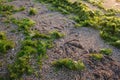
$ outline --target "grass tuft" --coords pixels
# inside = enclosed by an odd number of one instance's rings
[[[93,53],[95,54],[90,54],[90,57],[95,60],[101,60],[103,58],[103,54],[97,54]]]
[[[29,15],[33,15],[37,14],[37,9],[35,8],[30,8],[29,13]]]
[[[61,68],[64,67],[71,70],[84,70],[85,68],[85,66],[83,62],[79,60],[80,61],[75,61],[71,59],[67,58],[63,59],[60,59],[56,61],[55,61],[51,64],[57,68]]]
[[[100,52],[101,54],[110,55],[112,54],[112,50],[110,49],[101,49]]]

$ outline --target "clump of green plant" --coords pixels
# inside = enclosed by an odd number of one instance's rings
[[[24,11],[25,9],[25,7],[23,6],[17,9],[19,10],[16,11]]]
[[[119,26],[120,24],[120,19],[116,17],[103,17],[103,18],[100,23],[101,26],[102,24],[101,31],[101,37],[107,42],[119,48],[120,48],[120,47],[116,45],[119,44],[116,42],[120,40],[120,36],[119,38],[120,34],[120,30],[119,32],[120,28]],[[103,20],[103,21],[102,22],[102,20]]]
[[[35,25],[35,21],[32,20],[28,18],[24,18],[20,20],[18,20],[14,18],[12,18],[11,21],[18,26],[19,30],[23,31],[25,34],[28,34],[30,30],[30,28],[34,26]]]
[[[20,20],[13,19],[12,22],[13,20],[13,24],[14,23],[17,25],[19,25],[17,26],[23,29],[29,29],[27,28],[31,27],[35,25],[35,21],[32,20],[28,18],[24,18]]]
[[[120,40],[116,40],[115,42],[111,43],[113,45],[119,48],[120,48]]]
[[[6,38],[6,34],[4,32],[0,32],[0,40],[5,40]]]
[[[33,73],[33,69],[29,63],[30,63],[30,57],[32,56],[27,55],[23,55],[23,56],[18,58],[15,62],[15,63],[8,66],[8,69],[10,74],[10,78],[13,79],[19,79],[23,74],[27,74],[28,75]]]
[[[60,33],[61,32],[56,31],[52,31],[51,33],[50,31],[50,34],[53,39],[57,39],[63,37],[65,35]]]
[[[112,54],[112,50],[110,49],[101,49],[100,52],[101,54],[110,55]]]
[[[36,47],[37,45],[37,41],[32,41],[31,39],[27,39],[22,42],[22,46],[29,46]]]
[[[1,0],[0,3],[0,13],[1,15],[6,17],[14,13],[19,11],[20,9],[19,10],[12,5],[6,4],[6,0]]]
[[[32,36],[33,38],[37,38],[46,39],[50,39],[50,36],[46,34],[38,33],[40,32],[35,31]]]
[[[33,15],[37,14],[37,9],[35,8],[30,8],[29,13],[29,15]]]
[[[71,59],[67,58],[63,59],[60,59],[56,61],[55,61],[51,64],[57,68],[60,68],[65,67],[71,70],[84,70],[85,68],[85,66],[83,62],[79,60],[80,61],[75,61]]]
[[[4,32],[0,32],[0,52],[2,53],[6,53],[6,52],[14,47],[14,45],[13,41],[7,39],[6,34]]]
[[[14,63],[15,64],[10,64],[8,67],[9,72],[10,74],[10,78],[13,79],[19,79],[23,74],[27,74],[28,75],[32,74],[34,70],[33,69],[30,64],[30,61],[33,55],[37,53],[37,48],[36,50],[37,44],[37,42],[36,41],[28,40],[24,40],[22,43],[22,45],[21,50],[17,53],[16,57],[17,57]]]
[[[12,41],[8,40],[0,40],[0,52],[2,53],[6,53],[6,52],[14,47],[14,43]]]
[[[99,54],[93,53],[94,54],[90,54],[90,57],[95,60],[101,60],[103,58],[103,54]]]

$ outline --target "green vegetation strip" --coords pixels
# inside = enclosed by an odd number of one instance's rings
[[[81,0],[78,2],[76,2],[72,3],[67,0],[36,0],[43,3],[44,1],[44,3],[48,3],[52,4],[52,5],[54,9],[55,10],[59,11],[64,14],[72,14],[74,15],[73,18],[76,22],[78,24],[74,25],[78,27],[82,26],[91,27],[98,29],[100,32],[101,37],[108,43],[112,45],[118,47],[116,48],[120,48],[120,18],[116,16],[115,15],[115,10],[111,9],[106,11],[108,12],[106,13],[104,13],[98,10],[94,10],[94,11],[89,9],[86,5],[82,3],[82,0]]]
[[[83,62],[79,60],[80,61],[75,61],[69,58],[64,58],[66,59],[60,59],[56,61],[55,61],[51,64],[57,68],[59,68],[66,67],[67,69],[80,71],[85,69],[85,66]]]

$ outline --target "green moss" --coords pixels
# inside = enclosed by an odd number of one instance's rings
[[[0,40],[5,40],[6,38],[6,34],[4,32],[0,32]]]
[[[35,8],[30,8],[29,13],[29,15],[33,15],[37,14],[37,9]]]
[[[0,40],[0,52],[2,53],[6,53],[6,52],[14,47],[14,43],[12,41],[8,40]]]
[[[43,41],[39,41],[38,44],[37,48],[38,50],[38,54],[41,55],[45,55],[47,51],[47,46],[46,48],[47,44]]]
[[[50,39],[50,36],[46,34],[38,33],[40,32],[35,32],[33,36],[31,37],[35,38],[48,39]]]
[[[120,48],[120,40],[118,40],[112,43],[110,43],[118,48]]]
[[[23,74],[27,74],[28,75],[33,73],[33,69],[31,67],[29,63],[29,60],[30,56],[25,55],[23,56],[18,58],[16,62],[13,64],[9,65],[8,70],[9,68],[10,78],[12,79],[16,79],[20,78]]]
[[[14,19],[12,19],[12,22],[16,24],[17,25],[19,25],[17,26],[23,29],[29,29],[27,28],[31,27],[35,25],[35,21],[32,20],[27,18],[24,18],[20,20]]]
[[[103,58],[103,54],[90,54],[90,57],[94,59],[95,60],[101,60]]]
[[[19,11],[24,11],[25,9],[25,7],[23,6],[19,8]]]
[[[22,42],[22,46],[29,46],[36,47],[37,45],[37,41],[29,40],[31,39],[27,39]]]
[[[6,17],[13,14],[14,13],[20,11],[20,8],[19,10],[12,5],[6,4],[6,0],[1,0],[0,3],[0,13],[1,15]]]
[[[61,32],[56,31],[52,31],[51,33],[50,31],[50,34],[53,39],[57,39],[63,37],[65,35],[60,33]]]
[[[30,31],[30,28],[34,26],[35,25],[35,21],[32,20],[28,18],[25,18],[18,20],[14,18],[9,19],[13,22],[12,23],[16,24],[18,26],[18,30],[22,31],[24,34],[29,35]]]
[[[10,78],[13,79],[18,79],[24,74],[25,74],[29,75],[33,73],[34,71],[30,64],[30,59],[31,61],[32,55],[33,55],[37,53],[37,49],[36,48],[35,49],[36,45],[35,43],[37,43],[33,41],[33,42],[29,40],[25,40],[24,42],[23,40],[23,44],[20,51],[17,53],[17,58],[14,63],[15,64],[10,64],[8,67],[9,72],[10,74]]]
[[[81,61],[75,61],[71,59],[67,58],[63,59],[60,59],[56,61],[53,62],[52,65],[58,68],[66,67],[67,68],[71,70],[84,70],[85,68],[85,66],[83,62]]]
[[[13,42],[13,41],[7,39],[6,34],[4,32],[0,32],[0,51],[1,53],[5,53],[9,50],[13,48],[15,45]]]
[[[112,50],[110,49],[101,49],[100,52],[101,54],[110,55],[112,54]]]

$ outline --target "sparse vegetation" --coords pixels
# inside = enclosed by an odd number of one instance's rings
[[[81,2],[83,1],[80,1],[72,3],[66,0],[62,1],[64,0],[56,0],[58,1],[50,0],[38,0],[38,1],[47,3],[51,3],[55,10],[62,12],[64,15],[64,13],[71,14],[71,13],[74,14],[73,19],[77,22],[75,26],[78,27],[84,26],[88,27],[86,26],[90,27],[90,26],[99,30],[100,30],[101,34],[100,32],[102,38],[107,42],[112,45],[117,47],[120,48],[118,45],[119,45],[119,41],[120,39],[119,34],[120,30],[119,32],[120,27],[119,29],[120,22],[120,18],[115,16],[115,11],[116,13],[120,12],[112,9],[107,10],[105,14],[102,12],[98,10],[95,10],[93,11],[88,8],[88,6],[87,6],[83,3]],[[99,4],[99,0],[97,4],[96,1],[87,0],[87,1],[100,7],[101,3]],[[101,8],[105,9],[102,6],[101,7]]]
[[[75,61],[69,58],[64,58],[66,59],[60,59],[53,62],[52,65],[56,67],[56,68],[60,68],[64,67],[71,70],[84,70],[85,68],[85,66],[83,62],[79,60],[80,61]]]
[[[34,57],[33,56],[39,57],[37,59],[39,66],[42,66],[42,61],[41,61],[43,57],[47,55],[46,54],[48,48],[52,48],[53,46],[53,40],[58,39],[56,38],[61,38],[62,36],[62,34],[56,31],[50,32],[50,34],[42,34],[37,31],[34,30],[32,31],[29,29],[35,25],[35,21],[34,21],[30,19],[26,18],[19,20],[18,20],[14,18],[11,19],[12,23],[13,23],[17,25],[20,31],[24,33],[26,37],[25,38],[22,42],[21,49],[17,54],[17,58],[13,64],[10,64],[8,70],[9,68],[10,78],[14,79],[18,79],[24,74],[28,74],[26,75],[33,74],[34,70],[32,67],[30,60]]]

